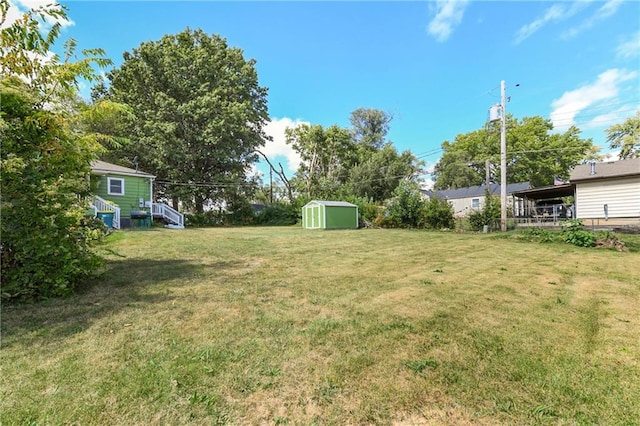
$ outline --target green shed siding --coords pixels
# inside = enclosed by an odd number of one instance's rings
[[[354,208],[350,207],[330,206],[325,206],[326,222],[325,229],[338,229],[357,228],[358,223],[357,209],[354,216]]]
[[[302,224],[305,229],[358,229],[358,210],[357,206],[346,202],[324,201],[313,200],[306,204],[302,209]]]
[[[140,197],[146,202],[151,202],[151,193],[150,195],[151,186],[149,177],[140,177],[112,174],[98,176],[99,180],[95,192],[95,194],[104,199],[115,203],[121,208],[121,217],[129,217],[131,210],[138,210],[143,208],[139,204]],[[124,180],[124,195],[108,194],[108,178],[120,179]]]

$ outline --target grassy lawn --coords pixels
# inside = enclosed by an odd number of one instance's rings
[[[297,228],[242,228],[132,231],[114,233],[104,247],[109,261],[106,276],[74,297],[29,305],[2,306],[2,378],[0,389],[2,424],[94,424],[98,425],[243,424],[341,425],[346,424],[638,424],[640,413],[640,253],[587,249],[560,244],[539,244],[487,235],[395,230],[307,231]],[[622,237],[639,244],[638,237]]]

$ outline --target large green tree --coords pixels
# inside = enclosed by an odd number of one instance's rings
[[[267,138],[263,128],[268,119],[267,102],[267,89],[259,85],[254,60],[245,60],[241,49],[229,47],[225,39],[217,35],[209,35],[201,30],[186,30],[178,34],[164,36],[159,41],[145,42],[131,52],[124,53],[124,63],[109,74],[111,98],[131,106],[137,118],[131,122],[129,137],[131,142],[121,153],[122,157],[138,158],[140,167],[159,176],[157,188],[176,203],[178,199],[193,204],[196,211],[202,211],[205,201],[221,201],[236,196],[239,188],[252,187],[247,177],[251,164],[257,160],[256,148],[262,146]]]
[[[95,272],[100,259],[92,251],[91,242],[100,235],[100,230],[84,217],[84,196],[89,194],[90,163],[99,148],[94,135],[88,135],[78,126],[74,108],[79,78],[94,79],[93,65],[105,65],[109,63],[100,49],[85,51],[83,58],[75,62],[75,41],[66,42],[64,59],[49,54],[60,32],[60,23],[54,24],[48,33],[41,32],[41,23],[47,19],[66,19],[66,9],[54,4],[31,10],[12,23],[8,23],[0,31],[0,136],[2,143],[0,166],[2,189],[0,194],[2,298],[34,298],[66,295]],[[3,24],[9,11],[8,1],[0,0]]]
[[[302,192],[309,198],[327,198],[338,193],[345,178],[346,164],[354,152],[355,146],[348,130],[335,125],[325,128],[320,125],[309,125],[305,124],[292,128],[288,128],[285,132],[286,140],[300,155],[302,162],[296,174],[294,182],[298,182],[297,189]]]
[[[619,157],[623,159],[640,157],[640,109],[635,116],[627,118],[623,123],[613,125],[606,130],[607,140],[611,149],[619,149],[620,151]]]
[[[593,145],[592,140],[581,138],[579,129],[573,126],[563,133],[554,133],[552,123],[539,116],[527,117],[519,120],[508,114],[507,119],[507,182],[512,183],[529,181],[534,188],[552,184],[554,177],[567,179],[574,166],[586,160],[597,157],[597,147]],[[480,184],[484,181],[486,160],[490,160],[492,181],[499,181],[501,172],[499,168],[500,156],[500,135],[499,124],[490,124],[485,128],[456,136],[453,142],[446,141],[442,144],[443,154],[434,171],[436,189],[452,189]]]
[[[350,120],[352,126],[349,130],[335,125],[325,128],[320,125],[303,125],[286,130],[286,140],[300,154],[302,162],[293,181],[299,192],[304,193],[307,198],[342,198],[351,196],[365,198],[379,203],[391,197],[394,190],[403,179],[414,180],[421,164],[408,150],[400,154],[387,138],[391,116],[382,110],[360,108],[351,113]]]

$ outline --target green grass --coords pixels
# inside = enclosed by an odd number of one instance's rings
[[[0,411],[2,425],[25,424],[305,424],[637,424],[640,414],[640,254],[581,248],[555,243],[543,244],[485,235],[396,230],[308,231],[296,228],[218,228],[115,233],[102,249],[109,260],[104,277],[70,298],[27,305],[2,305]],[[636,247],[639,237],[622,236]]]

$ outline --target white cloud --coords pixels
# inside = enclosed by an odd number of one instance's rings
[[[435,16],[428,25],[427,29],[429,34],[433,35],[437,41],[442,42],[448,39],[454,28],[458,26],[461,23],[466,6],[467,8],[468,0],[437,0],[435,7]]]
[[[21,0],[13,1],[9,0],[9,7],[7,11],[5,20],[1,28],[6,28],[13,24],[16,20],[20,18],[31,9],[36,9],[40,7],[45,7],[50,8],[57,5],[58,3],[52,0]],[[62,28],[64,28],[75,25],[74,21],[70,19],[62,19],[47,17],[42,21],[38,18],[40,20],[41,30],[44,31],[48,31],[54,23],[59,22]]]
[[[286,128],[291,128],[296,127],[302,124],[311,124],[300,120],[293,120],[287,117],[282,118],[272,118],[265,128],[265,132],[274,139],[266,143],[264,148],[261,150],[269,159],[273,164],[277,168],[277,157],[285,157],[287,161],[287,167],[291,173],[296,171],[301,162],[300,156],[290,145],[286,143],[285,136],[285,132]]]
[[[615,68],[605,71],[599,75],[594,83],[584,85],[574,90],[566,92],[559,98],[554,100],[552,104],[553,111],[551,112],[550,117],[555,129],[561,131],[568,129],[570,126],[575,124],[575,118],[583,111],[603,101],[615,99],[618,95],[621,83],[637,77],[638,72]]]
[[[618,45],[616,49],[616,57],[623,59],[632,59],[640,54],[640,30]]]
[[[544,15],[538,18],[532,22],[520,28],[517,33],[513,44],[518,44],[525,40],[550,22],[559,22],[569,18],[585,7],[590,1],[578,1],[571,3],[558,3],[551,6],[545,11]]]
[[[625,103],[617,108],[612,108],[612,105],[604,105],[599,107],[598,109],[605,110],[607,111],[594,116],[581,127],[582,130],[606,127],[623,122],[639,109],[640,107],[637,103],[635,108],[630,107],[629,103]]]
[[[588,29],[592,28],[596,23],[609,17],[616,13],[619,7],[622,3],[622,0],[609,0],[600,7],[596,11],[593,15],[583,21],[581,24],[566,31],[562,35],[563,38],[571,38]]]

